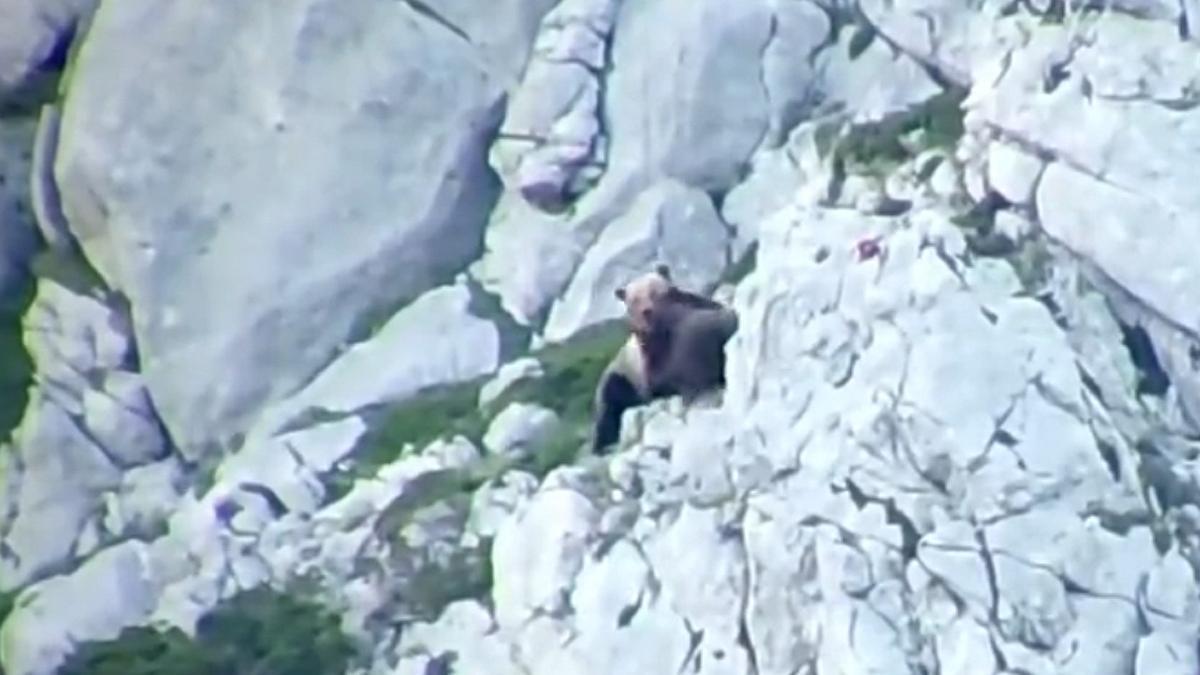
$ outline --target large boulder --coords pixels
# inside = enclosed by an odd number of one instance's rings
[[[225,0],[205,4],[136,0],[103,5],[82,47],[64,110],[55,172],[70,228],[103,278],[130,300],[143,373],[169,430],[187,457],[236,436],[265,404],[291,393],[311,378],[372,317],[438,284],[477,255],[498,184],[485,163],[485,139],[497,123],[503,90],[478,49],[415,4],[322,0],[289,0],[262,5]]]

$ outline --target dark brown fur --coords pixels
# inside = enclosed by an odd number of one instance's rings
[[[625,410],[659,398],[681,395],[687,403],[706,390],[724,386],[725,345],[739,327],[736,312],[709,298],[677,288],[672,285],[662,297],[654,302],[650,312],[644,317],[634,317],[646,321],[646,330],[637,330],[631,319],[631,337],[639,345],[646,388],[639,391],[637,374],[627,372],[638,365],[629,363],[624,350],[618,353],[598,383],[593,448],[597,453],[618,439],[621,417]],[[664,265],[655,270],[665,280],[670,281],[669,271]],[[633,299],[626,296],[621,288],[615,295],[629,306]]]

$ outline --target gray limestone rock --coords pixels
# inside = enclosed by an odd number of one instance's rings
[[[154,606],[156,589],[146,544],[139,541],[129,541],[98,553],[70,576],[49,579],[26,590],[0,630],[0,656],[8,672],[17,675],[52,675],[79,642],[115,639],[123,628],[138,625],[148,617]]]
[[[164,422],[185,455],[194,459],[243,431],[258,411],[306,384],[371,317],[440,283],[475,257],[498,187],[486,164],[486,138],[497,123],[502,87],[479,50],[409,2],[297,0],[252,7],[239,2],[199,5],[135,1],[104,4],[83,43],[65,107],[55,172],[70,228],[96,269],[131,302],[143,374]]]

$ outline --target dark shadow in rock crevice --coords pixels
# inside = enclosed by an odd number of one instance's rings
[[[1151,339],[1146,330],[1139,325],[1133,325],[1120,322],[1120,326],[1123,336],[1123,343],[1130,353],[1131,359],[1138,372],[1138,381],[1136,390],[1139,395],[1161,396],[1165,395],[1170,386],[1170,379],[1160,362]]]

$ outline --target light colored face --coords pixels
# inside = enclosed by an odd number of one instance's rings
[[[665,267],[660,266],[655,272],[643,275],[615,291],[615,296],[625,304],[627,317],[631,328],[635,333],[646,334],[652,333],[657,312],[667,300],[672,289],[672,284],[669,278],[669,270],[664,273]]]

